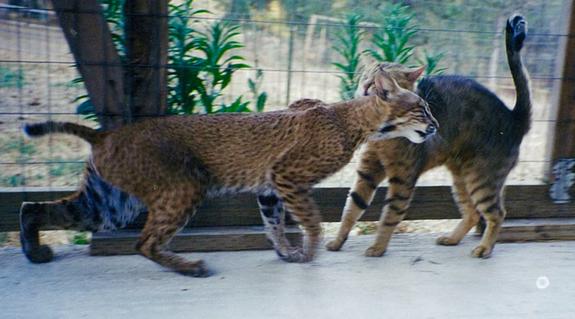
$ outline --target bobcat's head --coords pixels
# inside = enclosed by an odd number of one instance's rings
[[[432,115],[429,109],[427,102],[410,90],[402,87],[395,78],[399,78],[404,83],[414,82],[421,73],[418,69],[417,76],[413,75],[407,76],[403,72],[394,70],[388,71],[387,64],[381,64],[376,67],[367,69],[362,76],[363,81],[360,85],[364,94],[360,95],[377,96],[380,106],[387,108],[387,119],[385,123],[372,138],[377,139],[387,139],[399,137],[404,137],[415,143],[421,143],[434,134],[438,128],[438,124],[436,120]]]

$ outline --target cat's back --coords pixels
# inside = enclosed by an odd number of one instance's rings
[[[418,86],[418,94],[428,101],[431,111],[440,123],[440,135],[443,131],[446,138],[453,138],[467,131],[477,135],[487,137],[493,134],[500,134],[510,129],[514,125],[511,110],[489,89],[472,79],[461,76],[447,75],[449,76],[434,76],[423,79]]]
[[[478,82],[468,77],[453,75],[446,75],[444,76],[433,76],[424,78],[418,85],[418,94],[427,100],[430,104],[432,111],[436,109],[440,112],[456,112],[467,108],[479,112],[484,112],[484,116],[494,112],[504,115],[511,112],[504,103],[492,92],[487,88]]]

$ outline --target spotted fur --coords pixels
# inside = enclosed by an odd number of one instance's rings
[[[382,72],[375,81],[375,87],[389,94],[364,97],[351,101],[308,108],[304,110],[242,115],[234,114],[179,116],[150,119],[107,132],[99,132],[76,124],[51,122],[29,125],[25,129],[33,137],[56,132],[74,134],[92,143],[92,154],[85,184],[74,197],[50,203],[23,203],[21,215],[23,253],[33,262],[48,262],[52,256],[51,248],[38,244],[38,228],[48,225],[63,228],[82,228],[88,217],[91,230],[109,226],[121,226],[147,207],[148,217],[137,246],[141,254],[163,266],[183,274],[195,276],[206,276],[209,272],[202,261],[190,261],[165,250],[165,245],[187,222],[189,215],[207,197],[245,191],[257,193],[263,217],[277,253],[283,260],[291,262],[306,262],[314,257],[321,233],[319,211],[310,195],[311,187],[347,164],[356,148],[368,139],[384,139],[392,136],[382,129],[394,122],[397,128],[394,133],[408,137],[414,142],[423,142],[431,135],[437,124],[429,112],[425,101],[412,92],[401,88],[387,73]],[[273,209],[280,201],[305,230],[303,247],[291,247],[283,232],[283,210]],[[412,120],[414,114],[424,112],[428,117]],[[426,131],[425,135],[414,134],[413,131]],[[266,197],[271,195],[277,196],[278,202]],[[101,209],[107,209],[108,213],[96,213]],[[112,202],[104,203],[109,195]]]

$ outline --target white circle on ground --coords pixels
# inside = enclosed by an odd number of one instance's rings
[[[539,276],[536,281],[536,285],[538,289],[545,289],[550,286],[550,282],[548,278],[549,277],[544,276]]]

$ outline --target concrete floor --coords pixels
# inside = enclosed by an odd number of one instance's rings
[[[334,253],[322,251],[315,262],[307,264],[289,264],[279,261],[272,251],[229,252],[185,254],[189,257],[203,258],[216,274],[204,279],[184,277],[164,270],[139,256],[89,257],[86,247],[61,247],[57,249],[57,258],[50,264],[36,265],[27,262],[19,250],[12,248],[0,249],[0,318],[276,318],[575,318],[575,241],[519,244],[499,244],[491,260],[479,260],[468,257],[478,238],[469,237],[458,247],[441,247],[433,244],[434,238],[428,235],[405,235],[396,235],[388,252],[383,258],[366,258],[361,255],[371,240],[370,236],[352,237],[342,252]]]

